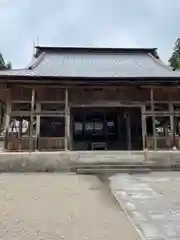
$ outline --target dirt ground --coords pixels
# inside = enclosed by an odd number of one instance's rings
[[[132,240],[137,239],[136,233],[127,219],[124,213],[99,179],[94,176],[86,176],[59,174],[42,173],[30,174],[21,174],[0,174],[0,239],[17,240],[30,240],[39,239],[58,240],[62,239],[73,240],[98,240],[121,239]]]

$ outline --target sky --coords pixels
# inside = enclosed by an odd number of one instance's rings
[[[51,46],[72,46],[105,47],[157,47],[159,50],[159,55],[166,64],[172,52],[175,41],[180,35],[180,0],[87,0],[0,0],[0,51],[3,55],[6,61],[10,60],[14,68],[21,68],[26,67],[32,58],[33,50],[33,41],[36,45]]]

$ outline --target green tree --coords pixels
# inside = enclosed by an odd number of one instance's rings
[[[0,52],[0,70],[7,70],[12,68],[12,66],[10,61],[6,64],[4,60],[3,56]]]
[[[175,43],[175,44],[171,58],[169,60],[170,66],[174,69],[172,70],[180,69],[180,38],[178,38]]]

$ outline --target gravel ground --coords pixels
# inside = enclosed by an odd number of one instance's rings
[[[30,240],[39,239],[58,240],[62,239],[75,240],[98,240],[121,239],[132,240],[137,239],[136,233],[127,219],[124,213],[116,203],[103,184],[94,176],[86,176],[57,174],[39,173],[37,174],[0,174],[0,239],[17,240]]]

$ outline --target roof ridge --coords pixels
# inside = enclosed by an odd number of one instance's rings
[[[35,62],[34,63],[30,63],[29,66],[26,67],[25,70],[31,70],[35,68],[41,63],[44,58],[46,54],[45,52],[42,52],[37,58]]]
[[[172,72],[173,71],[172,68],[167,65],[162,61],[160,57],[156,58],[150,53],[147,55],[150,56],[154,62],[155,62],[162,67]]]
[[[129,48],[125,48],[121,47],[122,48],[114,47],[104,47],[106,46],[101,47],[97,47],[81,46],[64,46],[60,47],[44,46],[36,46],[36,55],[38,55],[42,53],[43,52],[57,52],[55,53],[63,52],[78,53],[97,52],[95,53],[103,52],[107,53],[111,52],[116,53],[147,53],[151,52],[153,54],[154,51],[158,49],[156,48],[144,48],[140,47],[134,48],[133,47]]]

